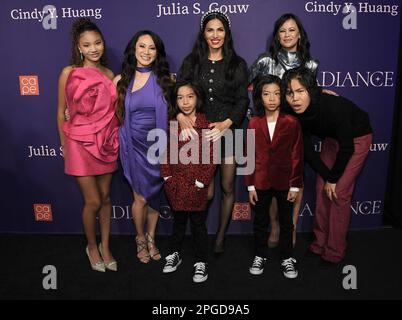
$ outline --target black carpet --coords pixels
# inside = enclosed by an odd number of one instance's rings
[[[358,231],[350,232],[348,253],[344,261],[337,265],[323,265],[319,258],[304,257],[313,234],[298,234],[298,241],[295,255],[299,263],[299,277],[295,279],[286,279],[281,272],[279,256],[278,252],[272,252],[272,258],[268,260],[264,273],[259,276],[250,275],[248,270],[253,258],[253,238],[249,235],[227,236],[225,253],[219,257],[210,256],[209,267],[209,279],[200,285],[192,282],[193,265],[192,242],[190,237],[186,237],[182,252],[183,263],[174,274],[162,274],[164,259],[158,262],[152,261],[148,264],[141,264],[136,257],[136,250],[134,236],[113,236],[111,240],[111,250],[118,261],[119,271],[102,273],[92,271],[85,253],[84,236],[49,235],[24,235],[6,234],[0,235],[0,299],[116,299],[153,300],[256,300],[279,299],[402,299],[401,251],[402,239],[402,231],[394,229],[382,229],[373,231]],[[57,290],[43,290],[42,281],[45,276],[42,272],[45,265],[54,265],[57,270]],[[353,265],[357,271],[357,290],[347,290],[343,289],[343,279],[348,275],[343,273],[343,268],[348,265]],[[157,242],[162,253],[166,256],[168,245],[168,236],[157,236]],[[212,249],[213,237],[210,237],[210,244]]]

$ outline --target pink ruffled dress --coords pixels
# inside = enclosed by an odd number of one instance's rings
[[[66,101],[70,116],[69,120],[64,122],[63,126],[63,130],[65,134],[64,154],[65,166],[65,173],[74,176],[87,176],[100,175],[113,172],[117,169],[117,161],[119,144],[118,135],[118,131],[119,123],[115,115],[115,108],[117,101],[117,91],[112,81],[108,78],[98,69],[89,67],[80,67],[72,70],[69,75],[66,83],[65,90]]]

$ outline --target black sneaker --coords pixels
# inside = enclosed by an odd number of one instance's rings
[[[260,275],[263,273],[265,264],[267,259],[257,256],[255,256],[252,265],[249,269],[249,272],[254,275]]]
[[[169,255],[164,259],[166,259],[166,263],[163,269],[163,273],[170,273],[176,271],[178,267],[181,263],[182,261],[180,257],[178,252],[174,252],[174,253]]]
[[[206,281],[208,277],[207,264],[207,263],[202,262],[198,262],[194,264],[195,269],[193,279],[194,282],[199,283]]]
[[[298,272],[296,268],[296,264],[297,262],[294,258],[290,257],[290,258],[282,260],[282,262],[281,264],[283,269],[283,273],[285,277],[290,278],[295,278],[298,276]]]

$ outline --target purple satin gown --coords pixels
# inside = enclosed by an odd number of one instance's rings
[[[148,132],[156,128],[162,130],[165,135],[167,131],[167,105],[164,99],[162,90],[156,81],[156,77],[152,72],[145,85],[137,91],[131,92],[133,85],[133,79],[127,90],[125,101],[125,118],[124,123],[119,132],[121,144],[120,147],[120,157],[125,176],[129,182],[134,192],[143,196],[152,208],[159,211],[163,180],[160,173],[160,163],[154,164],[150,162],[147,156],[150,147],[155,148],[155,141],[147,141]],[[157,145],[160,151],[155,154],[161,155],[165,149],[166,145],[166,139],[159,139]]]

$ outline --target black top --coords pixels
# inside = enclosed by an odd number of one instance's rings
[[[225,80],[225,66],[224,59],[217,61],[206,60],[201,66],[198,78],[194,79],[193,73],[185,72],[186,67],[189,63],[189,55],[184,61],[179,73],[178,78],[196,81],[202,87],[205,92],[206,98],[206,104],[204,107],[206,117],[211,122],[220,122],[230,118],[233,122],[235,126],[240,126],[242,122],[249,104],[248,91],[247,92],[248,82],[248,75],[246,62],[242,59],[237,67],[232,81]]]
[[[342,97],[322,93],[318,103],[310,105],[303,114],[294,114],[300,121],[302,126],[304,138],[305,159],[320,176],[326,181],[332,183],[336,183],[342,175],[349,160],[354,152],[354,138],[363,136],[372,133],[368,114],[355,105],[352,101]],[[323,139],[327,137],[335,139],[339,144],[339,149],[335,163],[331,170],[326,166],[321,159],[318,153],[314,151],[313,145],[311,139],[311,134]]]

